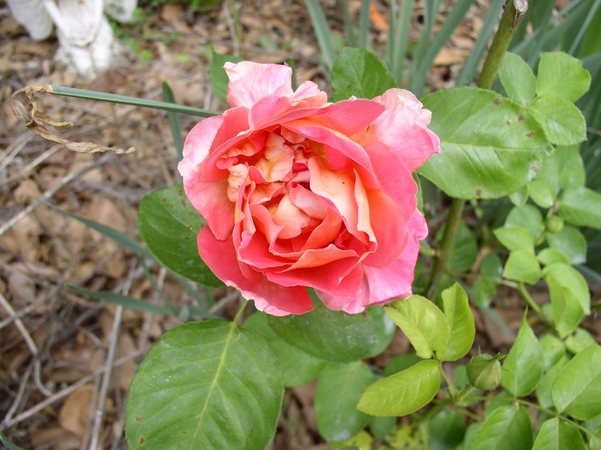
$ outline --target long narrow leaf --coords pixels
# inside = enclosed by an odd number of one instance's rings
[[[501,15],[501,12],[506,0],[495,0],[488,12],[482,27],[479,32],[478,37],[467,59],[463,65],[454,85],[458,86],[463,86],[468,84],[475,78],[478,67],[490,38],[493,33]]]
[[[343,20],[347,45],[351,47],[357,47],[357,42],[353,20],[350,13],[349,4],[349,0],[345,0],[342,2],[343,14]]]
[[[318,0],[305,0],[317,39],[321,50],[323,62],[327,69],[330,70],[333,64],[335,57],[335,53],[332,41],[331,31],[329,27],[323,10]]]
[[[140,256],[156,261],[153,255],[144,247],[132,238],[121,232],[113,228],[90,219],[78,215],[69,211],[63,209],[51,203],[46,202],[45,204],[58,212],[74,219],[97,231],[103,235],[115,241],[123,247],[128,249]]]
[[[178,317],[177,311],[173,308],[169,308],[157,305],[141,300],[132,297],[105,291],[96,291],[87,289],[72,285],[67,285],[69,289],[80,294],[126,307],[132,309],[140,311],[168,315]]]
[[[172,136],[178,157],[178,161],[183,158],[182,150],[183,152],[183,141],[179,119],[176,113],[172,111],[168,111],[167,116],[170,126]],[[171,88],[168,83],[164,81],[162,84],[163,97],[167,102],[175,104],[175,100],[173,92]]]
[[[387,46],[388,59],[390,62],[391,71],[398,85],[402,85],[403,76],[403,72],[409,40],[410,23],[414,0],[403,0],[400,11],[396,14],[396,1],[391,2],[391,6],[395,4],[394,8],[391,7],[389,29],[389,36]]]
[[[417,96],[421,96],[426,82],[427,73],[435,58],[449,38],[453,32],[461,22],[473,2],[472,0],[459,0],[450,12],[431,44],[429,45],[425,54],[420,60],[412,79],[412,90]]]
[[[175,104],[173,103],[158,101],[102,92],[61,86],[52,85],[52,94],[70,97],[80,98],[99,101],[105,101],[113,103],[124,104],[168,111],[206,117],[218,115],[218,113],[198,108]]]
[[[419,97],[425,83],[426,75],[418,73],[418,69],[424,66],[421,62],[425,55],[430,44],[430,37],[432,33],[432,29],[439,11],[440,0],[426,0],[424,6],[424,13],[423,28],[417,44],[412,53],[412,63],[410,67],[409,78],[409,89]]]
[[[360,11],[359,32],[359,46],[364,49],[369,50],[370,48],[369,36],[370,18],[370,0],[362,0],[361,5]]]

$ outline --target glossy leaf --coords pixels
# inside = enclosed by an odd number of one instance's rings
[[[427,429],[428,431],[428,444],[430,449],[435,450],[441,450],[452,449],[458,446],[462,442],[465,435],[465,423],[462,415],[455,411],[441,410],[428,421]]]
[[[582,420],[588,420],[601,415],[601,346],[596,344],[575,355],[570,361],[563,366],[555,381],[552,390],[552,396],[553,402],[558,411]]]
[[[537,254],[537,259],[544,265],[548,265],[557,263],[570,264],[569,258],[562,252],[556,249],[552,248],[546,248],[542,250]]]
[[[543,271],[546,282],[549,288],[554,323],[558,332],[561,337],[565,337],[576,329],[584,316],[590,314],[590,295],[586,281],[581,274],[572,267],[566,264],[557,263],[547,266]]]
[[[289,344],[274,332],[268,324],[268,318],[267,314],[260,312],[255,312],[244,322],[243,327],[251,329],[259,333],[266,339],[279,362],[282,369],[282,378],[284,386],[289,387],[295,387],[304,384],[317,378],[322,369],[326,366],[327,362],[302,351],[296,347]]]
[[[576,189],[564,191],[560,199],[558,212],[560,216],[570,223],[575,225],[592,227],[597,229],[601,228],[601,193],[583,187]]]
[[[565,256],[569,263],[574,265],[583,263],[586,261],[587,249],[587,242],[581,231],[574,227],[565,224],[561,231],[554,233],[547,233],[545,237],[550,247],[559,251]]]
[[[126,434],[130,449],[155,448],[183,449],[198,448],[227,448],[252,449],[265,448],[275,433],[283,396],[281,373],[267,342],[255,332],[238,327],[235,323],[216,320],[188,323],[177,327],[164,334],[152,348],[140,365],[129,390],[126,411]]]
[[[501,279],[503,268],[502,263],[499,257],[496,253],[489,253],[482,259],[479,272],[472,288],[472,299],[477,306],[481,308],[488,306],[496,294],[498,284]]]
[[[314,308],[311,312],[296,316],[292,315],[282,317],[268,316],[268,322],[271,328],[283,339],[290,344],[305,352],[322,359],[337,362],[350,362],[375,356],[383,351],[391,341],[394,335],[395,329],[394,325],[386,315],[381,307],[368,308],[363,314],[350,315],[340,311],[329,310],[320,303],[315,303]]]
[[[543,371],[543,356],[539,342],[524,316],[517,336],[502,366],[502,372],[501,383],[504,388],[516,397],[523,397],[533,392],[542,377]]]
[[[524,205],[512,208],[507,217],[504,225],[507,227],[522,227],[528,230],[535,242],[545,229],[542,215],[537,207],[530,205]]]
[[[417,356],[424,359],[431,358],[435,353],[443,352],[446,347],[449,338],[450,330],[449,324],[445,316],[442,312],[434,303],[422,296],[414,295],[406,299],[394,302],[391,306],[383,308],[388,315],[407,337],[416,351]]]
[[[534,284],[540,280],[541,276],[541,272],[539,263],[535,255],[530,250],[515,250],[510,253],[504,269],[503,276],[508,279],[527,283]]]
[[[433,156],[419,171],[450,196],[467,199],[486,198],[499,198],[515,191],[526,184],[535,175],[533,170],[551,149],[544,136],[542,128],[527,110],[491,91],[472,88],[455,88],[438,91],[424,98],[422,103],[433,112],[430,128],[441,137],[442,152]]]
[[[553,97],[539,97],[531,106],[530,110],[543,129],[548,141],[556,145],[571,145],[579,143],[586,140],[586,124],[585,119],[581,111],[572,103],[561,98]]]
[[[212,91],[224,104],[227,103],[227,99],[226,99],[229,81],[226,71],[224,69],[224,64],[227,62],[232,62],[236,63],[242,61],[242,58],[234,55],[222,54],[216,52],[212,49],[211,60],[208,70],[209,77],[211,84]]]
[[[545,97],[559,97],[573,103],[584,94],[589,88],[591,80],[591,76],[589,72],[583,68],[582,61],[565,53],[559,52],[549,52],[542,55],[538,64],[536,88],[537,95]]]
[[[585,168],[580,153],[580,145],[575,145],[573,146],[557,146],[555,153],[560,170],[560,188],[568,190],[573,190],[585,186],[586,174]]]
[[[505,226],[495,229],[493,232],[495,236],[504,247],[511,251],[522,250],[534,252],[534,242],[532,236],[526,228],[519,226]]]
[[[532,427],[530,417],[528,413],[523,407],[515,405],[502,405],[493,410],[471,438],[471,441],[467,449],[472,450],[530,450],[532,445]]]
[[[579,430],[570,424],[556,418],[552,418],[544,422],[541,427],[531,450],[562,450],[566,449],[575,450],[587,450]]]
[[[518,55],[507,51],[504,56],[498,74],[500,80],[509,98],[523,105],[527,105],[536,96],[536,78],[530,66]]]
[[[340,364],[330,365],[324,369],[319,378],[315,394],[314,404],[316,421],[319,432],[327,441],[343,441],[351,438],[364,428],[370,420],[369,416],[356,409],[361,393],[377,379],[365,363],[357,361],[347,364]]]
[[[156,258],[169,269],[184,277],[202,284],[213,286],[220,286],[221,282],[200,258],[197,247],[197,235],[201,227],[206,223],[185,197],[181,184],[167,188],[156,191],[144,196],[140,204],[138,216],[140,233],[145,243]]]
[[[416,411],[426,405],[434,398],[440,386],[441,378],[437,362],[433,360],[424,360],[405,370],[375,382],[364,391],[360,399],[357,409],[365,413],[377,416],[403,416]]]
[[[473,315],[471,311],[467,295],[460,285],[457,283],[442,292],[442,297],[444,309],[444,314],[447,319],[450,330],[448,341],[444,351],[437,355],[440,360],[445,361],[454,361],[459,359],[466,355],[471,348],[473,344],[475,336],[475,324]]]
[[[447,269],[453,272],[460,273],[468,271],[471,267],[476,259],[478,251],[478,245],[474,234],[466,224],[462,220],[459,224],[453,244],[453,248],[449,259],[446,265]]]
[[[334,91],[333,101],[345,100],[352,96],[370,99],[380,95],[390,88],[396,87],[396,83],[393,76],[389,70],[376,55],[364,49],[346,47],[340,53],[333,65],[331,76],[331,85]]]

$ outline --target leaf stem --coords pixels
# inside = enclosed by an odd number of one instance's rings
[[[173,103],[133,97],[103,92],[53,85],[46,92],[57,95],[87,99],[122,104],[145,107],[179,113],[183,113],[191,115],[206,117],[218,115],[218,113],[202,109]]]
[[[507,50],[512,38],[527,10],[528,6],[528,0],[507,0],[496,34],[489,50],[477,83],[477,87],[490,90],[504,55]],[[466,200],[452,197],[439,251],[433,265],[429,286],[430,299],[435,300],[439,296],[441,289],[440,283],[446,264],[452,253],[453,245]]]
[[[507,0],[499,25],[498,29],[487,55],[481,72],[477,82],[477,86],[484,89],[490,89],[492,85],[502,61],[503,57],[507,50],[514,34],[526,13],[528,6],[528,0]]]

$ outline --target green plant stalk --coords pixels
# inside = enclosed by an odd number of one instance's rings
[[[478,87],[484,89],[490,89],[513,36],[525,14],[528,6],[527,0],[508,0],[505,5],[498,29],[485,60],[480,76],[477,82]],[[465,199],[452,198],[448,216],[446,220],[440,248],[433,264],[429,287],[430,298],[435,301],[439,297],[441,290],[440,282],[444,273],[445,266],[451,255],[456,234],[465,205]]]
[[[173,112],[205,117],[214,116],[218,115],[219,113],[198,108],[181,105],[173,103],[139,98],[108,93],[68,87],[52,85],[51,90],[46,92],[57,95],[80,98],[99,101],[105,101],[113,103],[132,105],[133,106],[145,107]]]

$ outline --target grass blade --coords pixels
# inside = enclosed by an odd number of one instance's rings
[[[409,90],[413,92],[416,96],[420,97],[426,80],[426,74],[418,72],[425,66],[421,63],[427,52],[430,42],[430,38],[433,26],[437,17],[440,4],[440,0],[426,0],[424,6],[424,13],[423,28],[417,44],[412,53],[412,62],[409,73]]]
[[[335,51],[332,43],[331,32],[329,27],[323,10],[318,0],[305,0],[314,30],[321,50],[323,62],[329,72],[332,68],[335,57]]]
[[[411,23],[411,16],[413,8],[414,0],[406,0],[402,2],[400,11],[396,14],[396,1],[391,2],[391,7],[389,23],[389,32],[387,46],[387,58],[390,63],[390,69],[398,85],[402,85],[404,67],[409,40],[409,34]]]
[[[479,65],[490,38],[494,32],[500,17],[505,0],[495,0],[491,6],[486,17],[473,48],[461,69],[455,83],[456,86],[463,86],[468,84],[475,79]]]
[[[105,301],[139,311],[167,315],[177,317],[179,316],[177,312],[174,308],[169,308],[157,305],[141,300],[132,297],[105,291],[95,291],[68,284],[67,287],[74,292],[90,297]]]
[[[113,103],[130,105],[175,112],[198,116],[206,117],[218,115],[218,113],[198,108],[175,104],[173,103],[158,101],[102,92],[61,86],[52,85],[50,93],[63,96],[80,98],[99,101],[105,101]]]
[[[149,250],[144,247],[134,239],[119,231],[113,228],[63,209],[51,203],[46,202],[45,204],[56,211],[61,213],[78,221],[97,231],[103,235],[115,241],[123,247],[128,249],[140,256],[156,261],[156,260]]]
[[[359,32],[359,46],[364,49],[369,50],[370,48],[369,34],[370,22],[370,0],[362,0],[360,9]]]
[[[412,79],[413,85],[412,90],[418,97],[422,95],[425,84],[428,71],[437,55],[448,40],[453,32],[462,21],[465,15],[472,4],[474,0],[459,0],[449,13],[441,28],[437,33],[432,43],[428,46],[424,56],[420,60]]]
[[[167,116],[170,126],[172,136],[177,153],[178,161],[183,158],[183,139],[178,114],[172,111],[168,111]],[[172,90],[167,82],[163,81],[162,84],[163,97],[167,102],[175,104],[175,100],[174,95]]]

